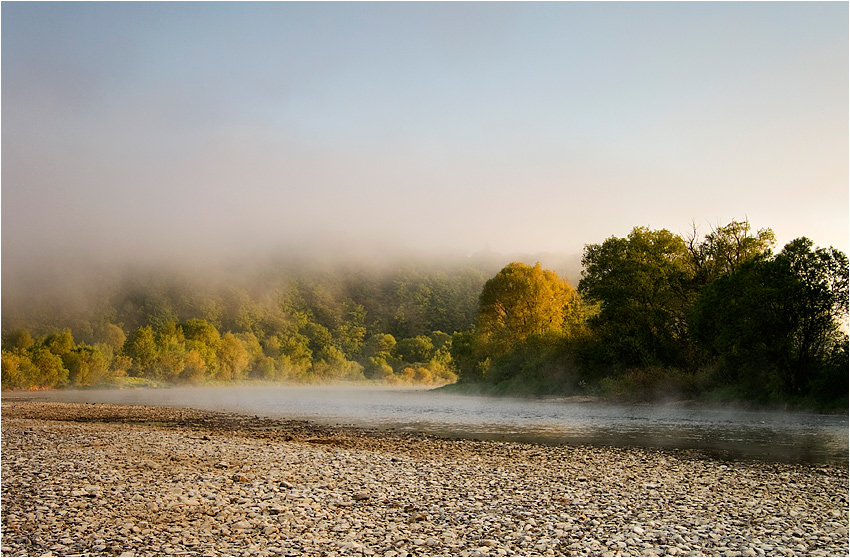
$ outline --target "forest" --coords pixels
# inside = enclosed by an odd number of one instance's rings
[[[230,276],[217,278],[150,269],[106,277],[89,285],[87,296],[75,301],[32,294],[9,303],[5,292],[2,331],[2,389],[39,389],[98,386],[158,386],[256,381],[303,383],[354,381],[398,385],[450,385],[444,389],[514,395],[579,394],[635,400],[688,399],[723,402],[738,401],[823,408],[848,407],[848,262],[846,254],[832,248],[818,248],[807,238],[797,238],[777,251],[771,229],[753,230],[746,220],[715,227],[703,237],[637,226],[626,236],[584,246],[577,285],[539,263],[505,262],[495,257],[436,262],[409,261],[379,266],[352,263],[318,266],[299,262],[233,271]]]

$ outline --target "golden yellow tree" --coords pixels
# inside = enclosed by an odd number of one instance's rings
[[[576,290],[553,271],[543,269],[539,263],[533,266],[515,262],[508,265],[484,285],[479,301],[479,313],[477,323],[477,338],[479,348],[488,356],[497,357],[508,352],[514,347],[533,336],[568,335],[573,328],[581,325],[577,322],[581,319],[580,301]]]

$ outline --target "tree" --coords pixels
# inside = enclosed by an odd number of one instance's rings
[[[0,365],[2,365],[2,389],[22,388],[34,387],[34,382],[38,375],[38,371],[31,361],[28,352],[22,351],[17,351],[13,352],[3,349],[0,361]]]
[[[625,367],[652,364],[680,364],[688,337],[686,319],[691,296],[689,291],[692,274],[688,265],[688,249],[683,239],[665,229],[653,231],[643,227],[635,227],[626,238],[611,237],[600,244],[586,245],[582,261],[585,270],[579,284],[579,290],[585,299],[598,305],[598,313],[590,319],[589,325],[597,338],[598,357],[606,363]]]
[[[241,342],[247,353],[249,358],[247,369],[255,375],[261,377],[267,374],[271,376],[273,371],[267,370],[268,361],[265,358],[260,341],[254,333],[250,332],[246,332],[235,335]]]
[[[66,328],[57,333],[50,334],[43,340],[42,345],[52,352],[54,354],[60,356],[67,354],[74,348],[75,344],[70,329]]]
[[[363,350],[364,356],[368,358],[380,354],[384,354],[389,355],[393,350],[396,345],[396,340],[392,335],[385,333],[379,333],[371,336],[366,343]]]
[[[179,326],[185,341],[185,346],[190,352],[194,351],[201,360],[203,364],[193,354],[190,360],[192,369],[192,381],[196,381],[205,375],[215,376],[219,368],[218,354],[221,344],[221,335],[214,325],[206,320],[194,318],[186,321]]]
[[[687,245],[690,256],[689,262],[696,280],[700,286],[705,285],[723,275],[732,273],[745,262],[758,257],[768,256],[775,242],[775,236],[772,230],[768,228],[758,230],[755,234],[751,233],[751,227],[748,221],[733,221],[728,225],[715,228],[700,242],[697,241],[696,226],[693,233],[687,240]]]
[[[33,374],[29,381],[29,387],[44,388],[60,387],[68,384],[69,372],[65,367],[60,356],[56,354],[43,345],[35,345],[30,354],[30,361],[34,367],[32,372]]]
[[[97,346],[79,345],[63,357],[63,362],[69,373],[69,379],[72,384],[79,386],[85,386],[94,385],[105,382],[111,375],[109,368],[109,357]]]
[[[220,365],[217,378],[226,381],[243,379],[247,370],[250,360],[250,355],[241,341],[233,333],[227,332],[221,338],[221,344],[218,353],[218,358]]]
[[[359,357],[363,347],[363,342],[366,333],[365,322],[366,312],[363,306],[355,303],[349,300],[345,303],[346,313],[345,319],[342,324],[335,328],[333,334],[335,341],[335,345],[345,354],[346,358],[353,360]]]
[[[114,324],[110,323],[105,325],[101,336],[103,343],[110,347],[115,355],[117,354],[125,344],[127,336],[121,328]]]
[[[25,351],[31,347],[35,343],[29,331],[24,328],[19,328],[14,330],[13,330],[3,336],[3,349],[15,352],[20,352]]]
[[[143,376],[149,372],[155,363],[158,354],[156,342],[152,326],[145,326],[135,330],[125,342],[124,353],[132,359],[131,371],[138,376]]]
[[[187,349],[182,331],[174,321],[166,322],[155,334],[156,346],[156,359],[153,369],[156,378],[169,381],[178,379],[185,367],[185,360]]]
[[[748,397],[760,399],[804,396],[816,388],[823,392],[831,383],[832,389],[846,395],[846,366],[847,336],[841,331],[841,324],[846,322],[848,310],[848,261],[846,255],[834,249],[813,249],[812,240],[800,238],[787,244],[777,256],[757,258],[743,264],[735,272],[719,278],[705,289],[695,304],[693,315],[693,331],[696,339],[718,357],[727,380],[740,386]]]
[[[400,340],[395,346],[394,351],[394,355],[403,362],[412,363],[422,363],[426,362],[431,358],[434,347],[431,339],[423,334],[415,337]]]
[[[479,310],[476,328],[476,343],[486,356],[493,358],[503,355],[531,336],[563,335],[568,328],[565,319],[573,313],[569,309],[580,304],[576,291],[553,271],[543,269],[538,262],[534,267],[515,262],[504,267],[497,275],[486,282],[479,298]]]
[[[309,346],[309,340],[306,336],[299,333],[293,333],[281,339],[280,353],[277,359],[279,369],[294,372],[298,375],[302,375],[310,368],[312,361],[313,353]]]
[[[455,332],[452,337],[450,348],[451,359],[459,381],[465,383],[474,383],[482,381],[484,378],[483,373],[484,371],[477,353],[475,343],[476,336],[474,330],[470,330],[462,332]]]

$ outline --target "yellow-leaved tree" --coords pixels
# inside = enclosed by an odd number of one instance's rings
[[[506,266],[495,276],[486,282],[479,299],[479,311],[476,329],[476,343],[479,351],[488,357],[498,358],[532,337],[567,337],[581,327],[584,322],[580,299],[575,289],[554,271],[543,269],[539,263],[533,266],[515,262]]]

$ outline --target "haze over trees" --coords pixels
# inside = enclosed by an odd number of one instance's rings
[[[250,279],[215,281],[160,272],[146,274],[134,272],[113,284],[105,283],[94,293],[92,305],[57,305],[55,313],[44,307],[14,308],[3,316],[3,388],[28,387],[86,386],[107,383],[218,383],[251,379],[298,382],[315,382],[370,379],[387,383],[442,384],[456,380],[447,351],[452,331],[468,329],[477,311],[477,299],[490,265],[478,263],[478,267],[426,265],[416,262],[389,269],[352,266],[272,267],[246,271]]]
[[[848,264],[846,255],[834,249],[816,248],[808,238],[795,239],[774,255],[774,236],[770,229],[752,230],[748,222],[735,222],[715,228],[702,238],[636,226],[625,238],[612,237],[584,248],[583,272],[576,288],[552,270],[516,261],[507,265],[471,260],[448,265],[285,267],[271,266],[242,274],[241,280],[206,281],[162,273],[135,274],[94,287],[94,304],[49,308],[22,305],[3,315],[2,382],[4,388],[46,388],[67,386],[225,383],[248,380],[299,382],[368,381],[390,384],[470,384],[495,393],[580,393],[636,397],[676,396],[835,406],[846,404],[848,356]]]

